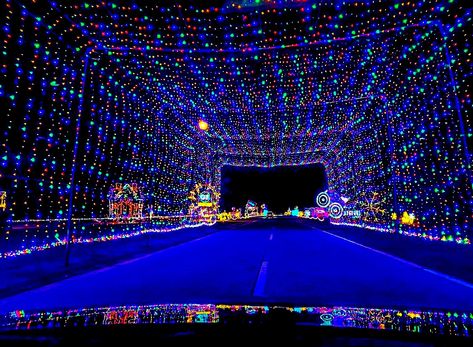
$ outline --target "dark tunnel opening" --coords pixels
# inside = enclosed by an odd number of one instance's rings
[[[301,208],[314,206],[314,199],[316,194],[328,188],[327,179],[325,168],[322,164],[315,164],[267,167],[245,166],[247,167],[226,165],[221,168],[221,210],[230,211],[232,207],[243,208],[248,200],[252,200],[259,205],[266,204],[269,210],[276,214],[280,214],[284,212],[289,208],[297,207]]]

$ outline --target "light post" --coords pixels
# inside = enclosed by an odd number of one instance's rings
[[[391,173],[389,181],[393,187],[393,210],[396,215],[395,226],[395,231],[399,231],[400,224],[398,216],[400,212],[399,210],[398,203],[397,184],[397,180],[395,174],[395,168],[393,165],[393,157],[395,153],[393,142],[393,138],[389,115],[393,112],[389,109],[384,112],[385,116],[386,128],[387,135],[389,148],[389,166]],[[383,101],[387,98],[384,94],[381,97]]]
[[[70,262],[71,242],[72,213],[73,211],[73,202],[75,190],[75,177],[77,169],[77,157],[79,145],[79,141],[81,125],[81,120],[83,112],[83,106],[85,95],[85,90],[90,57],[90,53],[93,51],[93,47],[88,47],[84,54],[84,63],[81,82],[81,91],[79,101],[74,143],[73,154],[69,195],[67,219],[66,226],[66,243],[65,262],[65,266],[68,267]]]

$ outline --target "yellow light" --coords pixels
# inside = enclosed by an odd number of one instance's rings
[[[209,126],[208,123],[203,120],[200,120],[198,124],[200,130],[207,131]]]

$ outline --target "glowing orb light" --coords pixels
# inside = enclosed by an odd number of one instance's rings
[[[207,131],[209,127],[208,123],[206,121],[202,120],[200,120],[198,124],[200,130],[205,131]]]

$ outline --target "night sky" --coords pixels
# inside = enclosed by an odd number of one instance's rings
[[[300,208],[314,206],[314,198],[317,193],[327,188],[325,171],[323,165],[319,164],[310,164],[312,165],[290,166],[279,166],[270,168],[260,167],[248,167],[226,166],[222,167],[222,173],[221,202],[222,210],[230,211],[231,207],[243,208],[249,199],[254,200],[259,206],[265,202],[269,210],[275,213],[282,213],[289,208],[293,209],[296,205]]]

